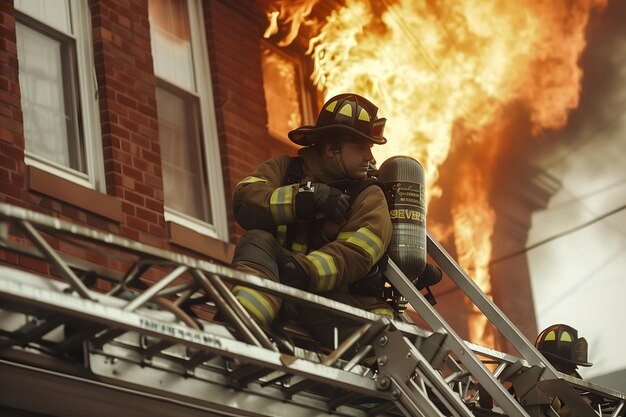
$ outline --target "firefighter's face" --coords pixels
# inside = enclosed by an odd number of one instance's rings
[[[367,178],[367,173],[370,163],[375,164],[375,161],[371,151],[372,145],[371,143],[363,142],[340,141],[341,151],[341,156],[345,170],[350,179],[363,179]]]

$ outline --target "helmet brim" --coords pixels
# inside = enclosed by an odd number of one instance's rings
[[[321,127],[311,126],[303,126],[288,133],[289,139],[296,144],[303,146],[309,146],[318,141],[323,134],[333,132],[350,134],[349,135],[357,140],[363,140],[380,145],[387,143],[387,141],[385,137],[376,138],[366,135],[359,131],[349,126],[341,124],[333,124]]]
[[[540,351],[540,353],[546,357],[548,359],[554,359],[571,364],[587,367],[589,367],[593,365],[592,363],[586,362],[576,361],[565,358],[546,351]]]

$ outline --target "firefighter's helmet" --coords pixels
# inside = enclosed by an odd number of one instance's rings
[[[578,333],[576,329],[564,324],[555,324],[542,331],[538,336],[535,343],[536,348],[551,362],[554,360],[564,362],[571,365],[590,366],[593,364],[588,362],[588,346],[587,341],[583,338],[578,338]]]
[[[361,96],[353,93],[345,93],[333,97],[324,104],[318,118],[315,126],[303,126],[288,133],[290,140],[298,145],[307,146],[312,145],[325,135],[329,133],[344,133],[354,140],[365,140],[375,144],[384,144],[388,141],[382,136],[386,119],[377,117],[378,108],[368,100]]]

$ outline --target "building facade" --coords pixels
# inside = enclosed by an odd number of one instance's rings
[[[52,1],[17,1],[2,2],[1,99],[2,103],[0,200],[161,248],[210,258],[218,262],[228,263],[238,233],[228,202],[234,185],[261,162],[276,153],[290,150],[288,145],[270,135],[263,83],[262,54],[269,54],[259,46],[266,21],[262,9],[253,1]],[[41,272],[40,267],[10,255],[3,255],[6,263]]]

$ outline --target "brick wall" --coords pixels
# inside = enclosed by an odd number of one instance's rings
[[[2,1],[0,5],[0,201],[23,206],[24,194],[24,178],[25,174],[24,153],[24,141],[22,121],[22,113],[20,103],[20,90],[18,78],[18,69],[14,13],[12,2]]]
[[[259,163],[271,157],[271,151],[268,145],[267,119],[262,78],[260,41],[266,24],[265,16],[254,1],[244,1],[239,7],[225,1],[209,0],[204,2],[204,12],[215,102],[222,165],[231,239],[234,241],[241,231],[234,220],[230,200],[234,186],[243,178],[251,173]]]
[[[107,193],[122,200],[123,220],[119,231],[126,237],[156,246],[164,247],[166,234],[163,212],[163,186],[161,168],[157,113],[155,93],[156,79],[153,72],[147,0],[91,0],[90,4],[92,15],[95,67],[97,75]]]
[[[166,222],[163,213],[163,188],[155,90],[156,78],[153,71],[148,14],[148,0],[89,0],[92,22],[92,32],[106,188],[104,193],[86,189],[24,163],[24,139],[18,73],[19,66],[16,47],[14,7],[11,1],[0,2],[0,202],[19,205],[79,224],[86,225],[155,246],[200,257],[211,257],[225,263],[232,254],[233,246],[207,237],[200,237],[192,231]],[[230,207],[230,197],[235,184],[271,155],[271,147],[267,146],[268,135],[260,56],[260,41],[266,22],[264,13],[254,1],[231,2],[226,0],[204,0],[203,7],[214,94],[230,236],[233,243],[241,232],[236,226]],[[43,265],[3,252],[1,256],[6,263],[15,264],[43,273],[50,273]],[[52,239],[52,245],[68,253],[74,249]],[[180,241],[195,241],[181,245]]]

